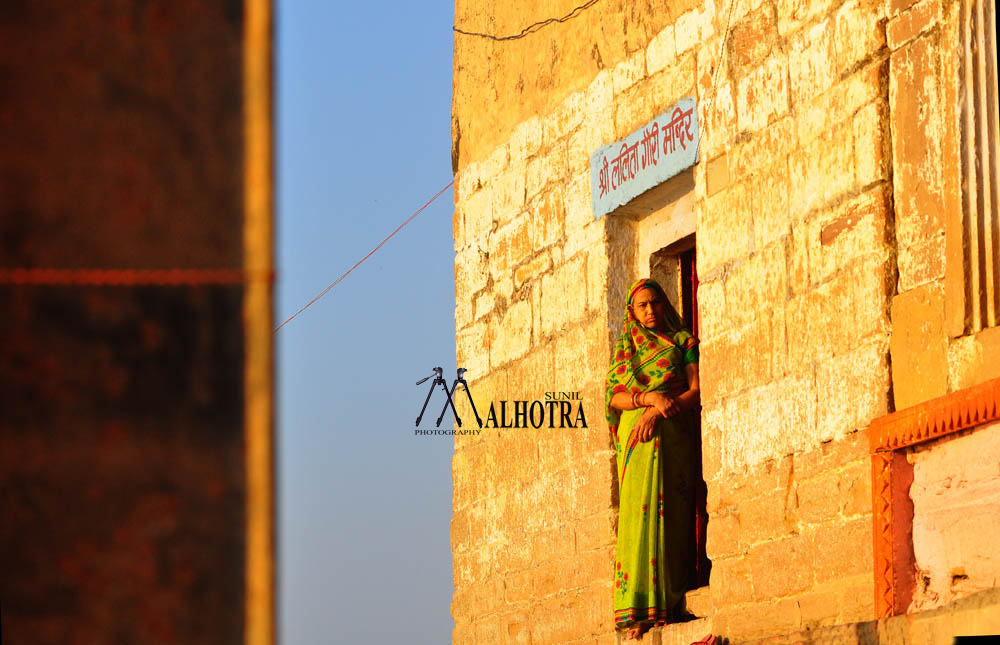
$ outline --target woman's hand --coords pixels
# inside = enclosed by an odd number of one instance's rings
[[[643,442],[651,440],[655,434],[657,421],[661,418],[663,418],[659,411],[654,407],[651,406],[646,408],[638,421],[636,422],[634,430],[637,434],[638,439]]]
[[[681,412],[682,410],[680,403],[674,398],[659,392],[649,392],[644,394],[643,401],[649,406],[656,409],[663,418],[669,418]]]

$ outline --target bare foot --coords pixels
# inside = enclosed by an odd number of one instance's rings
[[[647,623],[639,623],[626,630],[625,635],[627,639],[634,640],[641,640],[646,631],[650,629],[651,625]]]

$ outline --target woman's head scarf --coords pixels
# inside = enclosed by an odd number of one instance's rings
[[[667,353],[676,346],[683,351],[689,350],[697,341],[683,327],[682,322],[660,285],[652,279],[645,278],[636,281],[629,288],[625,309],[623,330],[615,346],[610,367],[606,379],[605,413],[611,432],[616,432],[620,419],[620,411],[610,406],[611,397],[618,392],[643,392],[661,389],[672,379],[683,379],[684,375],[676,374],[671,362],[667,357]],[[645,326],[636,319],[631,308],[635,295],[644,288],[654,289],[666,305],[667,312],[665,324],[668,332],[660,332]]]

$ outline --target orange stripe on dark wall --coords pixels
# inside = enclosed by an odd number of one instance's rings
[[[274,271],[254,272],[247,272],[241,269],[55,269],[29,268],[15,268],[13,269],[0,269],[0,284],[57,286],[146,286],[234,285],[255,281],[274,282]]]

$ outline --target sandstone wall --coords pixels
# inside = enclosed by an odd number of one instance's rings
[[[952,146],[955,51],[946,45],[957,29],[956,3],[757,0],[731,5],[710,2],[662,11],[599,4],[571,21],[503,44],[457,34],[454,83],[456,304],[459,365],[467,367],[480,411],[492,400],[538,398],[547,390],[581,390],[590,426],[586,431],[487,430],[477,439],[456,439],[454,479],[455,642],[612,642],[611,585],[616,507],[614,462],[602,416],[604,372],[619,326],[626,285],[641,272],[652,226],[626,207],[595,221],[590,202],[589,156],[601,145],[622,138],[686,95],[697,98],[701,131],[700,161],[690,173],[689,200],[696,215],[701,347],[703,462],[708,491],[713,630],[739,640],[873,618],[871,482],[866,426],[875,417],[988,377],[991,331],[952,340],[944,334],[945,226],[957,169]],[[505,33],[537,11],[458,1],[455,22],[461,27],[475,18]],[[602,51],[601,69],[584,64],[591,46]],[[622,22],[628,27],[617,41],[607,31]]]

